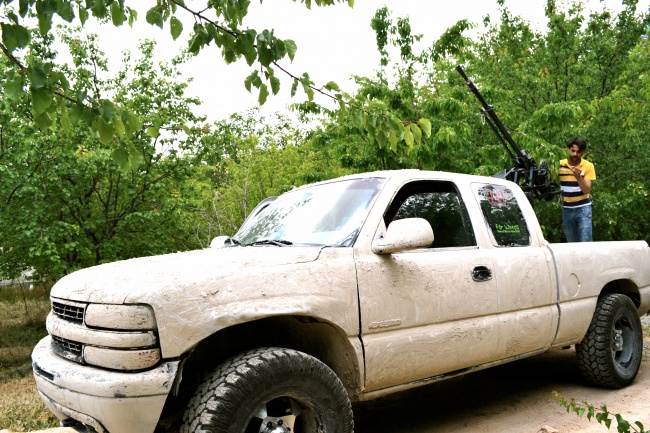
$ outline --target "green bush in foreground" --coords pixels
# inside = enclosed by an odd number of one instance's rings
[[[573,412],[581,418],[584,414],[590,422],[593,418],[600,424],[610,429],[611,425],[615,420],[618,433],[649,433],[650,430],[645,430],[644,425],[639,421],[631,422],[625,419],[619,413],[611,414],[604,403],[601,407],[596,407],[587,402],[578,403],[572,398],[569,400],[555,391],[552,392],[558,404],[566,409],[568,413]]]

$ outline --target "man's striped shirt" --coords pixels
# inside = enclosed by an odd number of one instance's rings
[[[590,205],[592,201],[590,194],[584,194],[581,189],[575,177],[569,167],[568,159],[564,159],[560,161],[559,175],[562,195],[562,201],[563,207],[574,208]],[[596,180],[595,168],[593,164],[583,159],[577,167],[584,173],[584,180]]]

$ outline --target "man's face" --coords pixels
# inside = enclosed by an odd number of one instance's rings
[[[572,166],[576,166],[580,164],[582,155],[583,155],[584,151],[584,150],[581,151],[577,145],[573,145],[572,147],[568,149],[569,151],[568,161]]]

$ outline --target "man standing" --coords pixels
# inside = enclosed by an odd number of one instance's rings
[[[567,159],[560,160],[559,174],[561,186],[563,213],[563,220],[562,227],[568,242],[592,242],[592,199],[590,193],[592,181],[596,179],[595,166],[582,158],[587,145],[585,139],[580,137],[575,137],[568,140],[567,145],[569,154]]]

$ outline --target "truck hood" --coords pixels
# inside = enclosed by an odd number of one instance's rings
[[[195,291],[199,286],[210,285],[229,279],[238,273],[255,271],[263,274],[265,268],[315,261],[318,257],[322,248],[318,247],[240,247],[200,250],[132,259],[96,266],[77,271],[60,279],[53,287],[51,293],[51,297],[83,302],[115,304],[142,302],[169,288],[175,291]]]

